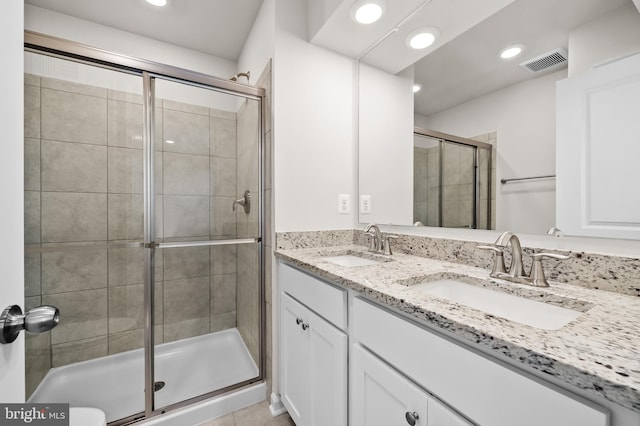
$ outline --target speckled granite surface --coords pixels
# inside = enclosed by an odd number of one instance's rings
[[[551,288],[542,289],[490,279],[488,265],[481,268],[400,253],[392,255],[393,261],[363,267],[343,267],[324,261],[323,257],[343,253],[348,250],[365,251],[364,247],[356,245],[329,246],[310,248],[297,248],[293,237],[288,242],[288,248],[279,248],[276,255],[279,259],[340,285],[366,295],[370,298],[428,323],[493,353],[504,356],[576,387],[600,396],[640,413],[640,298],[551,281]],[[477,310],[429,296],[411,288],[416,279],[434,275],[440,277],[456,274],[467,276],[478,285],[486,285],[495,289],[584,312],[579,318],[557,330],[543,330],[489,315]],[[306,247],[315,245],[308,241],[299,244]]]

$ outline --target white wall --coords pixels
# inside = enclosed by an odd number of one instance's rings
[[[25,29],[46,34],[92,46],[105,50],[191,70],[223,78],[228,78],[237,72],[235,62],[196,51],[187,49],[134,34],[29,5],[25,5],[25,17],[24,21]]]
[[[0,310],[14,303],[24,307],[23,238],[23,129],[23,42],[23,3],[18,1],[2,1],[0,5],[0,50],[4,66],[0,67],[0,127],[2,131],[2,157],[0,161],[0,195],[3,207],[0,211],[0,233],[4,242],[0,246],[0,269],[2,273],[0,284]],[[24,402],[25,389],[24,384],[24,333],[21,333],[17,341],[11,344],[0,345],[0,400],[4,403],[15,403]]]
[[[371,214],[359,213],[359,221],[363,223],[383,223],[408,225],[413,223],[413,103],[413,67],[398,75],[393,75],[365,64],[359,64],[359,119],[358,123],[359,131],[358,145],[359,149],[359,194],[371,196]]]
[[[600,63],[612,60],[635,53],[640,52],[640,13],[634,4],[630,3],[594,20],[574,29],[570,34],[568,48],[569,52],[569,76],[578,74]]]
[[[276,4],[276,28],[273,70],[274,166],[275,228],[277,232],[338,229],[349,229],[353,227],[357,190],[354,186],[354,125],[353,92],[355,61],[324,49],[313,46],[307,42],[307,18],[306,2],[298,0],[278,0]],[[338,214],[338,194],[351,194],[351,214]]]
[[[263,0],[263,3],[245,43],[242,51],[238,59],[237,69],[241,72],[251,71],[250,85],[254,85],[268,62],[273,57],[275,32],[275,0]]]
[[[512,178],[555,174],[555,82],[567,76],[565,69],[497,91],[428,117],[416,116],[416,126],[424,127],[468,138],[497,130],[497,159],[496,172],[498,181],[502,178]],[[538,234],[555,225],[555,183],[552,179],[502,185],[498,183],[496,189],[496,229]]]

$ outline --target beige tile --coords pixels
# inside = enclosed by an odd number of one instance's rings
[[[202,106],[185,103],[171,100],[165,99],[162,106],[166,110],[180,111],[183,112],[200,115],[207,116],[209,115],[209,108]]]
[[[41,243],[41,195],[39,191],[25,191],[24,196],[24,235],[25,243]]]
[[[236,274],[227,274],[225,275],[216,275],[211,278],[211,310],[212,314],[217,314],[229,312],[236,310]]]
[[[107,96],[107,89],[95,86],[83,84],[65,80],[42,77],[41,80],[41,85],[43,88],[52,89],[59,91],[67,92],[86,95],[95,97],[106,98]]]
[[[209,318],[210,309],[209,305],[210,295],[210,289],[209,276],[189,279],[169,281],[164,281],[164,323],[168,324],[190,319],[202,318],[207,317],[206,326],[208,331],[209,325]],[[165,337],[167,330],[165,329]]]
[[[142,105],[143,101],[143,95],[140,93],[127,92],[118,90],[108,89],[108,99],[118,101],[137,104]],[[142,90],[142,82],[140,77],[132,77],[140,81],[134,83],[140,86],[140,91]],[[139,112],[142,114],[142,111]]]
[[[232,119],[220,118],[211,116],[210,146],[211,146],[210,152],[212,156],[231,158],[236,158],[236,122],[235,117]]]
[[[41,187],[40,184],[41,177],[40,156],[40,139],[25,139],[24,144],[24,190],[30,190],[39,191]]]
[[[108,255],[109,286],[113,286],[135,284],[142,284],[144,281],[144,248],[114,248],[109,250]],[[161,277],[156,277],[156,279],[161,279]]]
[[[209,197],[191,196],[172,196],[164,195],[164,210],[163,215],[164,225],[163,234],[165,238],[182,237],[188,237],[209,236]],[[231,210],[231,202],[229,202],[228,209]]]
[[[25,374],[26,396],[28,398],[40,383],[51,367],[51,353],[50,332],[38,334],[25,334]]]
[[[143,154],[142,150],[109,147],[108,152],[108,193],[121,193],[128,194],[132,193],[139,194],[143,194]]]
[[[42,88],[41,93],[42,112],[41,125],[42,138],[52,140],[72,142],[80,142],[89,144],[106,145],[107,141],[107,100],[102,98]]]
[[[242,410],[233,413],[234,418],[237,426],[249,426],[264,425],[273,419],[268,408],[267,400],[250,406]]]
[[[268,190],[272,190],[273,174],[273,155],[272,132],[270,131],[265,134],[265,138],[264,142],[265,146],[264,173],[264,189]]]
[[[41,253],[25,253],[24,259],[25,265],[25,287],[24,285],[25,296],[39,296],[41,293]]]
[[[231,328],[235,328],[237,324],[236,319],[236,311],[231,311],[233,312],[228,312],[219,314],[215,314],[211,315],[211,326],[210,331],[215,332],[225,330]]]
[[[107,286],[107,249],[88,249],[60,252],[48,252],[42,253],[42,294],[49,294],[103,288]]]
[[[163,140],[173,140],[173,144],[163,143],[163,149],[166,152],[175,152],[198,155],[209,155],[209,117],[190,113],[164,109],[163,112]]]
[[[216,196],[229,196],[234,197],[238,191],[236,185],[236,160],[232,158],[211,157],[211,195]]]
[[[111,333],[108,337],[108,350],[110,355],[113,354],[144,348],[144,328],[117,333]],[[163,343],[163,326],[154,326],[154,344],[158,345]]]
[[[107,194],[87,194],[52,192],[42,192],[42,242],[100,241],[106,240],[107,234]]]
[[[163,250],[164,256],[164,280],[174,280],[178,279],[209,276],[210,274],[210,248],[206,247],[197,247],[175,248],[167,249]]]
[[[164,341],[169,342],[210,333],[209,332],[209,317],[190,319],[172,323],[168,323],[164,325]]]
[[[211,200],[212,205],[211,208],[212,215],[211,222],[211,235],[215,237],[218,236],[223,236],[236,235],[237,231],[236,224],[236,215],[232,209],[232,205],[235,198],[233,197],[212,197]]]
[[[210,191],[209,160],[208,156],[182,154],[165,152],[163,160],[163,188],[164,194],[173,195],[193,195],[208,196]]]
[[[24,84],[27,85],[35,86],[39,87],[41,84],[41,78],[38,76],[33,74],[25,73],[24,76]]]
[[[102,336],[98,337],[58,344],[52,345],[52,367],[58,367],[73,363],[84,361],[101,357],[108,355],[108,341],[107,336]]]
[[[107,154],[106,147],[76,143],[59,142],[47,140],[43,140],[41,146],[42,178],[42,191],[88,192],[97,192],[104,193],[107,189]]]
[[[141,104],[129,102],[124,102],[113,100],[108,100],[108,145],[114,146],[139,149],[143,149],[143,109]],[[134,97],[137,99],[138,95],[129,95],[129,97]]]
[[[211,275],[216,275],[232,273],[236,272],[236,265],[237,261],[236,256],[237,250],[235,245],[226,245],[224,246],[211,246]]]
[[[200,426],[236,426],[236,425],[233,414],[232,413],[215,419],[213,419],[201,424]]]
[[[108,288],[108,317],[109,333],[117,333],[138,328],[143,328],[145,323],[144,294],[144,285],[138,284],[134,285],[113,287]],[[158,326],[163,323],[163,286],[161,282],[156,282],[154,289],[154,325]]]
[[[60,311],[60,322],[51,332],[52,343],[55,344],[100,336],[107,334],[107,289],[98,289],[48,295],[44,295],[42,299],[43,303],[58,307]]]
[[[236,119],[236,112],[223,110],[214,108],[210,108],[209,112],[210,116],[210,117],[235,121]]]
[[[41,136],[41,101],[40,88],[28,85],[26,85],[24,92],[24,138],[32,138],[39,139]]]
[[[109,194],[108,199],[108,218],[109,222],[108,231],[108,236],[109,240],[142,240],[144,233],[143,224],[144,226],[143,207],[143,196],[139,194]]]

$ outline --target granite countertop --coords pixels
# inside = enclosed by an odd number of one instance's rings
[[[485,269],[404,254],[386,256],[370,254],[361,245],[280,250],[275,251],[278,258],[327,280],[361,293],[382,304],[401,311],[470,343],[554,377],[561,381],[600,396],[640,413],[640,299],[625,295],[550,281],[550,287],[544,289],[493,279]],[[487,314],[475,309],[424,294],[412,288],[411,284],[426,276],[445,277],[463,276],[470,283],[584,312],[580,317],[557,330],[543,330]],[[366,266],[344,267],[325,261],[323,257],[345,254],[350,252],[357,252],[380,259],[389,258],[393,260]]]

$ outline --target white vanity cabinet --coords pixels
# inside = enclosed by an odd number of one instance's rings
[[[346,291],[338,288],[281,263],[279,267],[279,280],[281,289],[280,324],[281,395],[283,403],[297,426],[347,426],[347,354],[348,340],[347,335],[343,330],[346,326]]]
[[[351,334],[355,341],[364,346],[398,371],[461,413],[475,424],[496,426],[609,426],[609,412],[592,403],[537,380],[477,353],[407,320],[359,297],[353,299],[353,310]],[[354,426],[369,425],[369,422],[356,422]],[[352,391],[351,395],[354,399],[357,395]],[[413,398],[406,398],[412,404]]]
[[[350,359],[350,412],[351,424],[355,425],[378,426],[401,425],[430,426],[472,426],[467,421],[441,403],[360,345],[356,344],[352,348]]]

